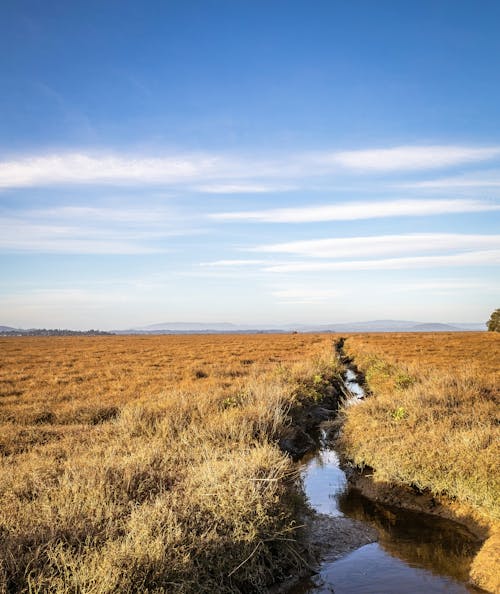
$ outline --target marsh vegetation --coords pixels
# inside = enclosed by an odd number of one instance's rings
[[[369,467],[375,482],[408,486],[419,492],[428,491],[437,498],[444,496],[451,506],[454,516],[459,519],[473,518],[489,537],[473,564],[471,575],[481,586],[493,592],[500,589],[498,565],[500,480],[498,470],[500,450],[498,414],[499,409],[500,339],[496,333],[446,333],[442,334],[391,334],[353,335],[346,340],[345,349],[365,376],[372,397],[346,411],[342,442],[343,451],[360,468]]]
[[[0,339],[0,592],[104,593],[109,592],[262,592],[291,574],[299,573],[308,562],[300,520],[304,504],[294,462],[279,446],[293,433],[292,421],[321,403],[342,372],[332,350],[333,335],[282,335],[30,337]],[[499,335],[494,333],[351,335],[344,348],[364,374],[371,394],[364,402],[343,410],[342,452],[361,468],[369,466],[377,482],[407,486],[452,503],[454,518],[474,521],[488,538],[473,564],[472,577],[494,593],[498,566],[498,429]]]
[[[304,562],[297,546],[297,505],[301,505],[293,482],[295,469],[290,458],[276,444],[287,423],[289,409],[315,397],[325,374],[335,373],[330,337],[309,335],[251,336],[198,336],[2,339],[0,510],[0,592],[216,592],[261,591],[290,572],[298,571]]]

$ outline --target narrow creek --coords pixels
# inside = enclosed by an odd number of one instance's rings
[[[350,486],[332,441],[323,430],[318,441],[318,449],[300,460],[302,478],[309,504],[319,517],[327,520],[320,536],[325,542],[323,558],[316,574],[302,580],[287,590],[287,594],[423,594],[457,594],[482,592],[466,583],[470,564],[480,545],[479,540],[460,524],[427,514],[409,511],[372,501]],[[351,406],[366,395],[353,370],[347,369],[344,380],[350,399],[345,403]],[[334,542],[344,540],[344,546],[328,548],[328,541]],[[362,535],[349,539],[348,534]]]

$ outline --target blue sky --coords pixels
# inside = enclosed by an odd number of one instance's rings
[[[499,304],[500,222],[500,4],[495,1],[315,1],[255,1],[37,2],[3,0],[0,32],[0,325],[118,329],[166,321],[227,321],[250,324],[323,323],[386,318],[428,321],[484,321]]]

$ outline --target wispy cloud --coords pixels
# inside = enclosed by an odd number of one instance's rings
[[[500,235],[482,235],[435,233],[416,233],[410,234],[335,238],[320,239],[270,244],[249,248],[250,251],[263,252],[277,254],[290,254],[308,257],[336,259],[354,257],[370,257],[383,255],[425,252],[441,252],[445,251],[470,249],[479,250],[500,248]]]
[[[500,210],[500,205],[486,200],[448,199],[427,200],[407,199],[403,200],[351,202],[303,207],[284,208],[249,211],[215,213],[208,216],[213,219],[223,221],[238,221],[276,223],[296,223],[357,220],[390,217],[423,216]]]
[[[326,262],[311,261],[301,262],[293,262],[273,265],[265,268],[267,272],[275,273],[304,272],[337,271],[382,270],[389,270],[446,267],[491,266],[500,264],[500,250],[482,250],[455,254],[443,255],[417,256],[398,258]]]
[[[0,220],[0,251],[78,254],[150,254],[170,251],[165,243],[168,238],[199,233],[203,231],[173,215],[163,208],[128,208],[63,206],[53,208],[28,210],[24,211],[4,210]]]
[[[440,145],[429,145],[427,146],[401,146],[390,148],[345,151],[333,153],[330,157],[331,162],[338,164],[344,167],[361,171],[378,171],[382,172],[435,169],[468,163],[488,160],[500,155],[500,147],[479,147]]]
[[[399,184],[399,187],[412,188],[447,189],[472,188],[496,188],[500,187],[500,171],[495,170],[493,171],[485,171],[473,173],[466,175],[457,176],[433,179],[403,184]]]
[[[106,155],[90,155],[82,153],[69,153],[29,157],[16,160],[0,162],[0,187],[24,187],[61,184],[102,183],[113,184],[176,183],[187,180],[189,181],[219,172],[229,165],[216,155],[185,155],[147,158],[142,156]]]
[[[184,184],[206,193],[260,193],[268,191],[285,191],[295,180],[316,178],[346,172],[388,173],[436,169],[490,160],[500,155],[500,147],[483,147],[444,145],[404,146],[344,151],[325,151],[293,152],[253,156],[225,153],[190,153],[180,152],[153,156],[149,155],[112,152],[93,152],[77,151],[73,152],[31,155],[0,161],[0,188],[30,187],[69,184],[108,184],[123,185],[166,184]]]

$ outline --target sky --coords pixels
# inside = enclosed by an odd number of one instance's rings
[[[423,0],[419,2],[356,0],[232,0],[58,1],[1,0],[0,48],[0,326],[119,329],[164,322],[232,322],[238,324],[314,324],[382,319],[404,319],[425,322],[485,322],[500,303],[500,3],[495,0]]]

